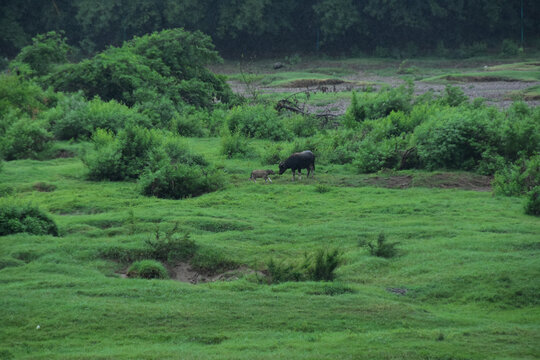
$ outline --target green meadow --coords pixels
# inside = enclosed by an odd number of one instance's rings
[[[540,284],[540,220],[536,217],[523,214],[523,198],[495,196],[490,192],[420,187],[390,189],[367,184],[346,165],[317,165],[315,178],[291,181],[291,173],[271,176],[273,183],[248,181],[250,171],[256,168],[275,168],[260,164],[257,159],[228,159],[220,154],[218,138],[191,138],[188,142],[191,149],[202,154],[225,171],[228,182],[222,190],[178,201],[141,196],[136,182],[87,181],[87,169],[78,157],[46,160],[17,160],[4,163],[0,176],[1,201],[31,202],[49,213],[60,229],[60,237],[17,234],[1,237],[0,359],[323,359],[536,359],[540,354],[539,298]],[[156,228],[165,233],[176,225],[179,233],[188,233],[204,252],[216,254],[234,264],[238,273],[226,280],[194,284],[172,280],[122,278],[127,264],[103,257],[103,251],[112,247],[136,249],[155,236]],[[296,261],[319,249],[339,249],[342,258],[334,282],[290,282],[267,284],[264,273],[270,258],[278,262]],[[376,240],[381,232],[399,250],[393,258],[373,257],[365,244]],[[82,152],[88,143],[60,143],[74,153]],[[262,150],[267,142],[252,139],[251,146]],[[38,191],[44,184],[53,185],[46,191]]]

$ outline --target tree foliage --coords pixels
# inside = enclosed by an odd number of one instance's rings
[[[460,56],[472,55],[471,47],[482,48],[484,44],[500,48],[502,53],[515,52],[515,46],[509,47],[510,42],[502,43],[505,38],[517,43],[520,32],[520,2],[500,0],[454,1],[349,0],[235,0],[231,1],[161,0],[60,0],[50,1],[6,0],[0,6],[0,55],[13,56],[37,34],[55,30],[65,30],[70,44],[88,54],[105,49],[108,45],[119,46],[130,38],[161,30],[182,27],[190,31],[199,30],[212,36],[221,53],[238,55],[248,52],[268,53],[275,51],[283,52],[293,47],[298,51],[314,51],[319,43],[323,50],[331,52],[358,50],[373,52],[378,45],[381,52],[389,56],[411,56],[420,51],[437,49],[442,53],[449,49],[457,49],[456,54]],[[523,0],[525,43],[533,47],[540,31],[540,4],[533,0]]]

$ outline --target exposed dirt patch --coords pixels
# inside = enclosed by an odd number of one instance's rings
[[[414,186],[438,188],[458,189],[480,191],[491,191],[492,189],[491,185],[492,177],[469,173],[438,173],[428,177],[415,179]]]
[[[43,182],[38,182],[33,185],[33,187],[34,189],[40,192],[51,192],[55,190],[56,188],[56,186],[52,184],[48,184]]]
[[[401,189],[412,187],[426,187],[433,188],[456,189],[479,191],[492,191],[491,183],[492,177],[469,173],[438,173],[431,175],[414,177],[410,175],[380,176],[371,177],[364,180],[365,184],[388,188]]]
[[[61,149],[57,151],[54,156],[56,158],[72,158],[76,156],[76,153],[72,151],[64,149]]]
[[[284,85],[284,87],[289,88],[303,88],[315,86],[320,86],[337,85],[346,83],[347,82],[339,79],[299,79],[301,80],[296,80]]]
[[[256,271],[244,266],[242,266],[236,269],[216,274],[210,274],[198,271],[192,268],[190,264],[186,262],[182,262],[175,265],[170,265],[164,264],[168,271],[170,279],[182,282],[194,284],[221,281],[230,281],[238,279],[242,276],[256,273],[263,277],[265,274]],[[117,272],[118,275],[122,278],[128,278],[127,271],[127,267]]]
[[[408,188],[412,185],[413,177],[409,175],[405,175],[401,176],[397,176],[383,177],[377,176],[368,178],[364,180],[367,184],[372,185],[381,186],[387,188],[402,188],[400,189]]]
[[[386,291],[400,295],[404,296],[409,291],[405,288],[387,288]]]

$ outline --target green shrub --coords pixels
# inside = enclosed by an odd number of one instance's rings
[[[508,39],[504,39],[501,46],[501,54],[505,56],[514,56],[518,54],[519,52],[519,47],[517,43],[512,40]]]
[[[150,126],[150,121],[147,117],[128,107],[113,100],[107,102],[103,102],[97,97],[87,102],[80,92],[73,95],[65,97],[57,106],[48,117],[51,122],[53,131],[57,139],[65,140],[81,138],[89,138],[96,129],[105,129],[117,132],[122,128],[136,126],[134,125],[146,126]]]
[[[460,105],[468,101],[468,97],[465,94],[462,89],[456,86],[447,85],[445,88],[445,94],[440,98],[441,104],[447,105],[455,107]]]
[[[129,267],[127,274],[130,277],[149,279],[168,279],[169,277],[168,273],[164,266],[160,262],[153,260],[142,260],[134,263]]]
[[[357,154],[353,162],[353,164],[359,173],[372,173],[384,169],[396,168],[399,164],[401,159],[400,150],[405,147],[406,142],[401,138],[384,139],[378,142],[373,140],[371,137],[366,139],[360,143]]]
[[[493,182],[493,189],[496,194],[500,194],[508,196],[518,196],[531,191],[540,185],[540,155],[537,155],[529,159],[522,159],[510,164],[496,172]]]
[[[283,119],[286,128],[297,137],[309,137],[315,135],[317,130],[318,122],[317,118],[313,116],[307,116],[296,114],[288,116]]]
[[[221,153],[229,158],[238,157],[244,157],[249,155],[252,150],[247,139],[241,134],[238,132],[233,133],[225,132],[221,139]]]
[[[233,94],[224,77],[211,73],[205,66],[221,60],[209,37],[197,31],[192,33],[181,29],[169,29],[135,38],[126,42],[119,48],[111,47],[93,57],[76,64],[69,64],[47,77],[47,81],[58,89],[66,91],[75,91],[82,90],[89,99],[97,95],[105,101],[114,99],[129,106],[139,103],[143,109],[149,105],[148,101],[144,101],[145,95],[138,90],[142,88],[152,89],[155,94],[154,98],[161,97],[169,100],[163,100],[162,104],[172,102],[176,107],[185,103],[198,107],[212,107],[215,99],[227,103],[234,98]]]
[[[153,171],[149,170],[142,175],[139,180],[139,184],[143,195],[150,196],[155,196],[160,198],[179,199],[197,196],[220,189],[223,185],[224,181],[222,177],[216,170],[208,168],[203,168],[197,165],[175,164],[168,162],[163,162],[159,169]]]
[[[37,235],[48,235],[58,236],[59,234],[57,226],[51,218],[37,207],[30,204],[14,204],[6,199],[6,200],[0,202],[0,236],[18,233],[27,233]]]
[[[367,119],[376,119],[384,117],[388,115],[393,111],[402,111],[406,113],[410,112],[412,106],[413,90],[413,86],[410,84],[406,86],[405,85],[395,88],[384,88],[376,93],[366,93],[358,94],[353,92],[351,104],[347,110],[344,122],[345,126],[352,128],[356,127],[363,121]]]
[[[259,156],[262,164],[265,165],[273,165],[277,164],[284,158],[283,151],[284,150],[283,145],[279,144],[273,144],[266,145],[262,151],[261,151]]]
[[[230,132],[235,133],[239,133],[247,137],[252,138],[275,140],[286,140],[292,137],[291,133],[286,128],[283,119],[279,116],[278,112],[272,107],[261,105],[249,106],[238,106],[231,109],[227,116],[227,125]]]
[[[104,130],[98,129],[92,138],[94,145],[94,150],[84,156],[83,161],[89,169],[88,175],[91,180],[107,180],[118,181],[137,178],[144,170],[149,161],[153,150],[159,146],[160,137],[157,132],[134,126],[121,130],[117,136]]]
[[[39,34],[32,38],[32,44],[22,48],[20,52],[11,64],[11,68],[21,68],[23,64],[27,64],[30,71],[27,75],[34,75],[41,76],[50,72],[55,65],[67,62],[67,55],[70,48],[66,43],[63,31],[57,32],[51,31],[45,34]]]
[[[429,169],[443,168],[471,170],[476,168],[483,155],[487,150],[498,147],[501,143],[497,124],[493,120],[493,113],[488,109],[472,109],[463,107],[455,108],[442,108],[436,113],[431,114],[428,119],[414,129],[414,139],[419,157],[423,165]]]
[[[529,215],[540,216],[540,186],[537,186],[529,192],[527,202],[525,206],[525,213]]]
[[[540,152],[540,107],[530,108],[525,102],[515,102],[509,108],[506,113],[506,118],[500,128],[502,143],[502,153],[508,160],[513,161],[521,157],[528,157]]]
[[[52,134],[47,130],[48,124],[44,121],[33,120],[25,116],[11,124],[0,142],[0,152],[3,153],[7,160],[12,160],[30,158],[37,158],[38,154],[50,148],[53,138]]]
[[[205,121],[209,116],[206,111],[193,111],[179,115],[172,120],[171,129],[173,132],[177,133],[182,136],[191,137],[201,137],[208,136],[209,133],[205,126]]]
[[[23,114],[34,117],[46,108],[51,101],[50,96],[51,94],[42,90],[40,86],[31,81],[27,81],[17,76],[5,74],[0,74],[0,120],[10,112],[15,112],[13,119]],[[4,134],[0,126],[0,135]]]
[[[395,247],[400,243],[394,242],[396,243],[390,243],[386,241],[385,234],[381,232],[378,236],[376,243],[370,242],[366,244],[368,248],[371,255],[374,256],[387,258],[391,258],[396,256],[399,250]]]

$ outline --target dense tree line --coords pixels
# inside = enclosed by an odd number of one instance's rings
[[[70,44],[81,50],[83,55],[93,54],[109,45],[120,46],[123,41],[155,31],[170,28],[183,27],[188,30],[199,30],[211,36],[219,51],[227,56],[248,53],[262,54],[324,51],[328,53],[374,52],[377,48],[378,55],[412,56],[437,50],[442,54],[451,49],[498,47],[504,39],[510,39],[519,44],[521,33],[521,0],[407,0],[233,0],[227,1],[205,0],[4,0],[0,6],[0,56],[14,57],[36,34],[54,30],[64,30]],[[540,2],[533,0],[523,0],[525,45],[537,46],[540,32]]]

